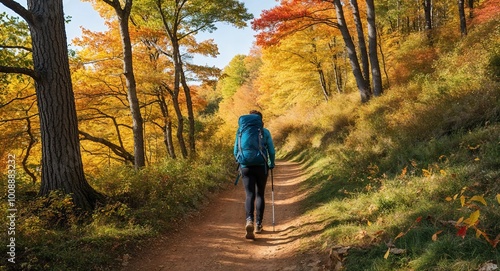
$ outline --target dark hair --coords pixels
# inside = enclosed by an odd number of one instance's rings
[[[256,110],[252,110],[248,113],[250,114],[254,114],[258,115],[262,118],[263,117],[261,112],[260,112]]]

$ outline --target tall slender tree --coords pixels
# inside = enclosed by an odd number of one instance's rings
[[[243,3],[233,0],[177,0],[173,1],[161,0],[142,1],[141,8],[138,12],[141,13],[141,18],[145,18],[146,24],[151,24],[154,19],[162,28],[170,42],[168,49],[163,48],[161,52],[170,57],[174,65],[174,81],[172,86],[165,86],[168,92],[172,94],[174,109],[178,118],[177,127],[177,137],[183,157],[187,157],[188,153],[184,141],[183,128],[184,130],[184,118],[179,104],[178,104],[180,92],[184,93],[186,100],[186,108],[188,116],[189,151],[191,156],[196,156],[195,131],[195,119],[190,87],[188,83],[186,57],[182,49],[186,45],[185,40],[202,31],[212,31],[216,29],[215,23],[220,22],[226,22],[240,28],[246,26],[246,21],[252,19],[252,15],[248,13]],[[151,14],[151,9],[159,13],[157,14]]]
[[[375,17],[375,9],[374,0],[366,0],[367,10],[368,37],[369,56],[371,68],[371,72],[373,85],[373,95],[377,97],[381,95],[383,91],[381,72],[379,61],[377,48],[378,44],[377,39],[377,31]]]
[[[123,1],[117,0],[101,0],[112,7],[115,11],[118,18],[120,29],[120,33],[122,41],[123,53],[123,73],[126,80],[127,92],[127,96],[131,113],[134,142],[134,165],[136,169],[140,168],[145,166],[145,150],[144,143],[143,120],[140,110],[140,107],[137,93],[136,82],[134,74],[131,40],[129,30],[129,22],[133,1],[129,0],[124,1],[124,5],[122,6]]]

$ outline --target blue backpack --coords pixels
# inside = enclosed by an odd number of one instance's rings
[[[251,114],[247,115],[243,115],[239,118],[238,123],[239,127],[237,133],[237,147],[238,149],[236,159],[238,163],[248,166],[257,165],[267,165],[267,150],[264,145],[263,124],[261,117],[255,114]]]

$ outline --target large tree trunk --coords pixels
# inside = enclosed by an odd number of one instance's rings
[[[368,39],[369,47],[369,55],[371,67],[372,80],[373,84],[373,93],[376,97],[381,95],[383,91],[382,86],[381,72],[380,67],[377,50],[377,32],[375,20],[375,13],[374,0],[366,0],[367,10]]]
[[[94,208],[96,203],[100,196],[87,182],[84,175],[78,136],[78,125],[68,59],[67,40],[65,30],[65,23],[62,0],[28,0],[28,10],[33,14],[34,22],[30,26],[33,49],[33,61],[35,73],[39,75],[35,85],[39,110],[42,147],[42,177],[40,195],[48,195],[51,191],[59,190],[71,195],[76,205],[82,209],[88,210]]]
[[[123,73],[126,79],[127,95],[132,118],[132,125],[134,141],[134,165],[136,169],[138,169],[145,166],[145,150],[144,143],[143,120],[140,112],[140,108],[137,94],[136,83],[133,68],[132,48],[129,30],[129,18],[132,6],[132,0],[125,0],[125,7],[122,8],[119,0],[102,0],[114,8],[119,20],[121,39],[122,39],[123,55]]]
[[[343,10],[342,5],[340,0],[334,0],[334,4],[336,11],[337,19],[342,36],[344,41],[350,62],[351,66],[361,98],[362,103],[368,102],[370,99],[370,92],[369,87],[363,77],[357,56],[355,46],[353,42],[346,23]]]

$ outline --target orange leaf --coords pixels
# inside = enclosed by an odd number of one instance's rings
[[[403,167],[402,173],[401,171],[400,177],[404,177],[406,175],[407,171],[407,165],[404,169]]]
[[[453,198],[452,198],[448,196],[448,198],[447,196],[445,200],[449,202],[453,200]]]
[[[467,229],[467,227],[466,226],[462,226],[457,233],[457,236],[459,236],[463,238],[464,239],[466,235]]]
[[[395,239],[396,240],[399,238],[404,236],[405,234],[402,232],[401,231]]]
[[[440,231],[439,231],[434,234],[433,233],[432,240],[435,241],[438,239],[438,235],[443,232],[442,231],[441,229]]]

